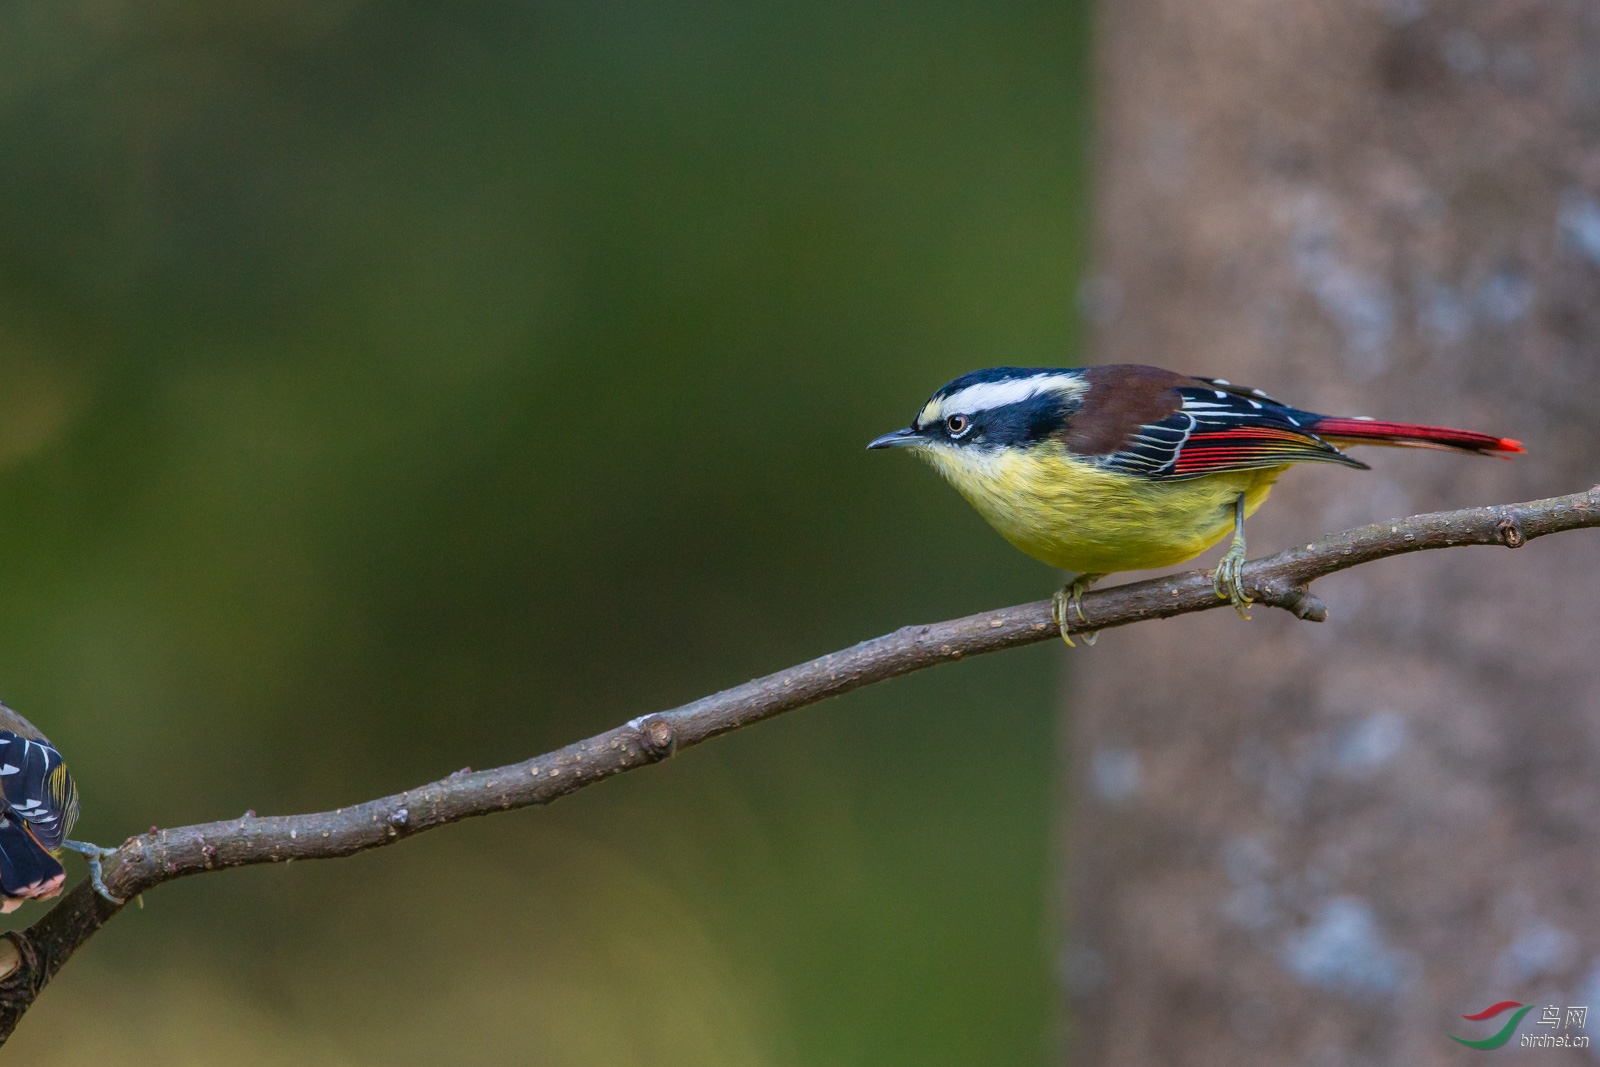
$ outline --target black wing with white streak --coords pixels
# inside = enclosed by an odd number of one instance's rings
[[[1243,389],[1223,380],[1193,379],[1195,384],[1178,387],[1182,407],[1161,420],[1136,428],[1122,448],[1101,461],[1108,468],[1157,480],[1177,480],[1233,471],[1269,468],[1296,462],[1332,462],[1364,469],[1366,465],[1350,458],[1309,429],[1319,417],[1284,405],[1255,390]]]
[[[47,742],[25,738],[9,731],[0,731],[0,803],[4,814],[23,820],[35,839],[46,849],[59,848],[79,813],[76,788],[59,752]]]
[[[1122,449],[1109,455],[1103,462],[1103,466],[1126,473],[1157,479],[1168,476],[1184,446],[1197,425],[1196,417],[1184,410],[1179,410],[1158,422],[1144,425],[1128,438]]]

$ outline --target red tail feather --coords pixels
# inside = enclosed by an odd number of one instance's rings
[[[1350,418],[1322,417],[1309,428],[1320,436],[1344,441],[1418,447],[1434,447],[1485,454],[1526,452],[1520,442],[1483,433],[1447,428]]]

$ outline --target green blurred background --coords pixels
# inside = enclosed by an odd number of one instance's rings
[[[532,754],[890,629],[1045,595],[1056,577],[1003,544],[925,468],[862,446],[906,421],[934,386],[977,365],[1076,362],[1073,292],[1084,263],[1087,15],[1083,4],[417,3],[287,0],[250,5],[53,0],[0,7],[0,692],[67,752],[84,796],[79,835],[110,844],[151,825],[328,808]],[[797,713],[541,809],[484,819],[350,860],[202,876],[162,888],[90,942],[44,995],[6,1051],[20,1063],[706,1064],[1040,1064],[1058,1044],[1052,962],[1057,647],[1046,646],[944,668]]]

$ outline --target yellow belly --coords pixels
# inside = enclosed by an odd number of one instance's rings
[[[1067,456],[1059,447],[1048,445],[987,455],[973,449],[929,448],[924,454],[998,532],[1022,551],[1048,564],[1068,571],[1101,573],[1173,566],[1196,556],[1233,532],[1233,501],[1243,492],[1248,517],[1264,502],[1285,466],[1218,474],[1179,481],[1157,482],[1101,468]]]

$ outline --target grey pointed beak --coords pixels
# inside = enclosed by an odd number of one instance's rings
[[[918,432],[915,427],[908,427],[881,436],[868,443],[867,449],[878,449],[915,444],[919,439]]]

